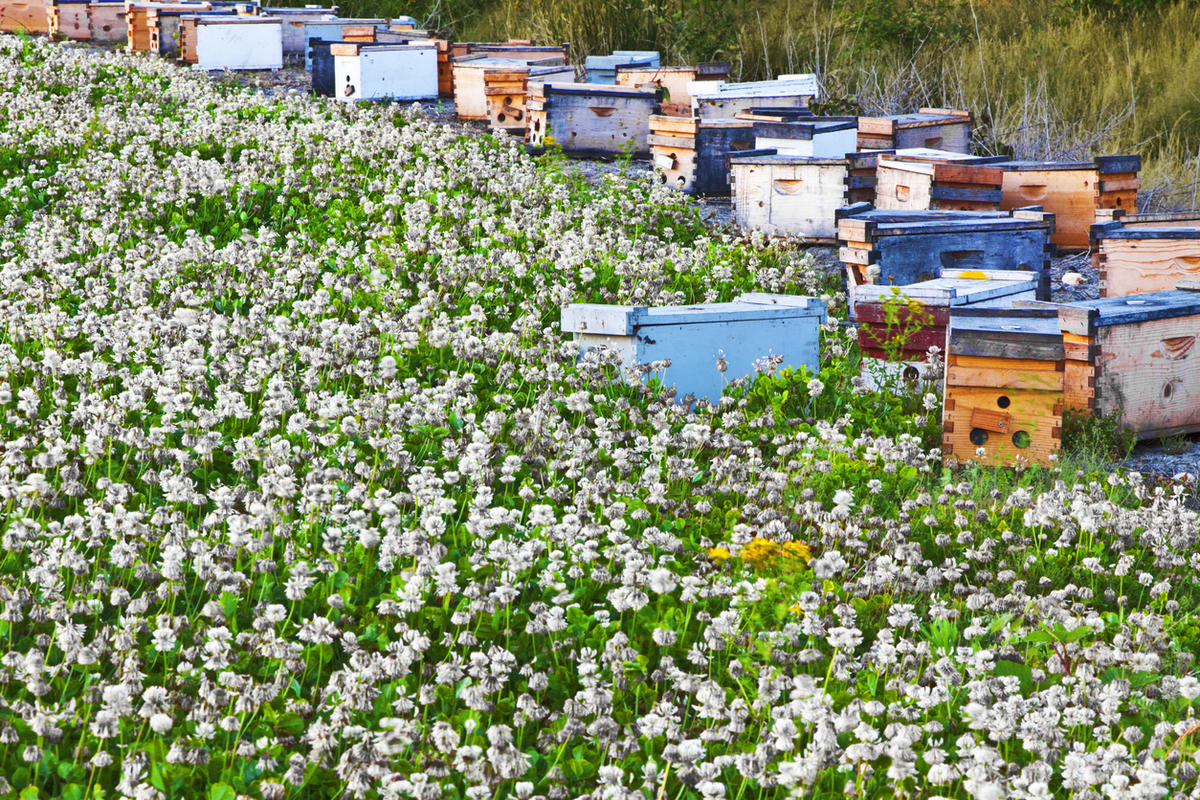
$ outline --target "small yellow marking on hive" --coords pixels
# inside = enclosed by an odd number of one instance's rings
[[[979,270],[965,270],[959,273],[958,277],[965,279],[980,280],[987,279],[988,275],[984,272]]]

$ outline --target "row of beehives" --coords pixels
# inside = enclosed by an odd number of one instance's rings
[[[938,278],[905,287],[866,287],[855,300],[864,380],[875,389],[894,392],[906,385],[943,392],[943,458],[948,462],[1000,465],[1029,464],[1052,465],[1057,458],[1065,410],[1116,417],[1141,439],[1200,430],[1200,363],[1193,355],[1200,327],[1200,282],[1184,282],[1172,290],[1056,305],[1035,300],[1035,280],[1028,273],[944,270]],[[623,366],[660,363],[656,375],[680,397],[716,401],[728,381],[753,375],[764,363],[819,369],[819,324],[825,320],[825,305],[811,297],[750,294],[731,302],[660,308],[576,304],[563,309],[562,331],[576,333],[583,359],[593,347],[615,350]],[[945,358],[940,371],[931,371],[927,353],[935,346]]]

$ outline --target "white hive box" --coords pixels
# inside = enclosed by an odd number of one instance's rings
[[[826,307],[819,299],[801,296],[752,293],[743,295],[732,302],[663,307],[575,304],[562,309],[562,331],[576,334],[582,355],[592,348],[605,347],[618,351],[623,368],[668,359],[672,362],[666,370],[656,374],[664,386],[675,386],[678,400],[688,395],[715,402],[730,381],[755,375],[757,363],[774,355],[782,356],[781,366],[806,367],[814,373],[819,370],[819,326],[826,318]],[[728,366],[724,374],[717,369],[718,358],[724,358]]]
[[[334,95],[338,100],[349,102],[363,100],[413,100],[436,99],[438,95],[437,52],[432,43],[424,45],[378,45],[344,42],[333,44],[330,49],[333,56],[336,83]]]
[[[796,75],[772,81],[729,83],[721,81],[697,81],[689,85],[688,90],[692,106],[692,116],[703,118],[725,118],[761,106],[806,108],[819,97],[819,85],[815,75]]]
[[[781,122],[754,120],[755,150],[773,149],[779,155],[821,158],[840,158],[857,151],[857,120],[853,118],[815,118]],[[754,119],[753,113],[738,117]]]
[[[198,16],[182,19],[180,25],[180,44],[181,60],[201,70],[243,70],[282,69],[282,22],[277,18],[258,17]]]

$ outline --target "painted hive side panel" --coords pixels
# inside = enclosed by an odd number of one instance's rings
[[[949,227],[945,233],[904,236],[879,236],[872,244],[872,250],[878,253],[876,261],[880,269],[879,284],[906,285],[936,277],[942,269],[1025,270],[1043,272],[1046,265],[1046,234],[1041,229],[960,233]]]
[[[647,137],[649,133],[648,119],[657,107],[657,100],[651,96],[643,98],[617,97],[598,93],[594,95],[552,95],[548,102],[547,117],[549,133],[565,152],[591,152],[616,154],[628,151],[639,157],[646,157],[649,152]]]
[[[1200,431],[1200,349],[1197,345],[1197,337],[1200,333],[1200,316],[1186,316],[1098,328],[1096,335],[1095,405],[1098,412],[1107,415],[1120,413],[1124,424],[1142,438],[1147,438]]]
[[[351,99],[360,100],[391,99],[402,100],[436,99],[438,90],[436,51],[432,48],[414,48],[394,51],[385,50],[375,51],[368,49],[363,51],[358,58],[360,75],[357,94]]]
[[[282,30],[279,24],[217,24],[197,25],[197,66],[202,69],[280,69],[282,65]]]
[[[1099,241],[1100,293],[1102,297],[1118,297],[1147,292],[1173,290],[1179,281],[1200,279],[1200,237],[1193,239],[1134,239],[1104,238]]]
[[[125,8],[123,3],[106,3],[90,3],[88,7],[90,34],[91,41],[106,43],[117,43],[127,41],[128,28],[125,17]]]

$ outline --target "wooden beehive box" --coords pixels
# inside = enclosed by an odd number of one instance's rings
[[[646,69],[659,67],[660,63],[660,57],[658,51],[624,51],[618,50],[609,55],[597,55],[589,56],[585,59],[584,66],[586,74],[586,83],[594,84],[615,85],[616,80],[616,70],[618,66],[634,67]]]
[[[1025,465],[1053,466],[1061,442],[1065,353],[1057,312],[1053,309],[985,309],[968,307],[952,310],[949,318],[943,412],[943,460],[961,464],[969,461],[992,466]]]
[[[987,160],[970,158],[925,162],[886,156],[880,158],[877,169],[876,207],[889,210],[912,209],[996,211],[1000,205],[1003,174],[999,169],[982,162]]]
[[[50,32],[52,9],[50,0],[34,0],[30,2],[6,2],[0,3],[0,32],[7,33],[23,32],[30,34],[46,34]]]
[[[652,87],[659,91],[661,113],[666,115],[690,117],[692,113],[691,97],[688,91],[688,86],[698,81],[723,81],[729,77],[730,62],[703,62],[693,66],[658,67],[622,66],[616,67],[615,85],[634,87]]]
[[[496,58],[510,59],[530,63],[538,62],[544,65],[570,65],[570,45],[566,43],[559,45],[537,45],[528,40],[512,40],[506,43],[464,43],[466,54],[473,54]]]
[[[330,52],[333,58],[336,83],[334,97],[345,102],[387,99],[409,101],[436,99],[438,92],[436,49],[430,44],[379,44],[348,42],[340,42],[331,44]]]
[[[198,11],[194,8],[183,10],[174,10],[153,6],[147,9],[147,22],[150,38],[150,52],[163,56],[178,55],[181,23],[182,18],[197,15],[235,17],[237,12],[224,6],[217,8],[217,3],[206,3],[201,6],[202,10]],[[203,6],[215,6],[211,9],[204,9]]]
[[[1141,166],[1140,155],[1100,157],[1082,162],[1057,162],[1011,161],[995,164],[1003,173],[1001,209],[1038,205],[1056,215],[1057,228],[1053,241],[1062,250],[1083,250],[1089,247],[1089,230],[1099,209],[1120,209],[1131,213],[1137,211],[1137,195],[1140,184],[1139,173]]]
[[[282,68],[282,25],[279,18],[204,15],[183,17],[180,23],[180,60],[202,70],[253,70]]]
[[[312,68],[312,58],[311,41],[315,39],[321,41],[349,41],[345,35],[343,29],[348,26],[369,26],[379,29],[387,29],[389,25],[389,20],[384,18],[339,18],[335,20],[311,22],[306,22],[304,26],[305,56],[305,69],[310,72]]]
[[[531,85],[527,102],[529,114],[528,141],[532,147],[545,147],[548,137],[568,155],[587,157],[605,157],[628,153],[637,158],[649,157],[648,132],[648,119],[659,110],[657,92],[652,89],[641,89],[600,84],[545,83]]]
[[[122,43],[127,40],[127,29],[125,2],[106,0],[102,2],[92,2],[88,4],[87,11],[89,26],[89,40],[98,43]]]
[[[729,303],[713,303],[673,307],[658,307],[575,304],[562,309],[562,331],[576,334],[582,356],[596,346],[617,350],[623,367],[670,359],[670,367],[658,374],[664,386],[675,386],[678,400],[687,395],[716,402],[727,382],[756,374],[756,364],[773,355],[782,356],[781,366],[806,367],[814,373],[819,370],[819,325],[826,320],[826,306],[819,300],[811,297],[748,293]],[[723,357],[728,367],[723,374],[718,368],[718,359]]]
[[[74,41],[87,41],[90,37],[90,29],[88,20],[87,9],[90,0],[55,0],[50,10],[50,24],[49,31],[52,36],[61,36]]]
[[[454,93],[456,113],[460,119],[487,122],[491,128],[503,130],[524,136],[527,124],[526,100],[530,85],[547,82],[570,82],[574,80],[574,68],[560,64],[561,58],[550,58],[546,64],[540,61],[529,62],[506,58],[497,58],[479,54],[472,54],[454,60]]]
[[[944,358],[946,350],[946,330],[952,308],[1010,308],[1015,301],[1032,301],[1036,299],[1037,281],[1033,273],[1010,270],[991,271],[973,270],[944,270],[941,277],[903,287],[868,285],[857,287],[852,312],[858,324],[864,383],[870,388],[893,388],[918,383],[932,386],[934,379],[930,372],[929,349],[937,346]],[[935,385],[940,389],[940,378]]]
[[[138,3],[126,3],[127,45],[130,52],[159,54],[159,40],[155,35],[154,29],[158,15],[167,12],[173,12],[195,14],[211,11],[209,4],[201,2],[175,3],[156,3],[152,2]]]
[[[972,123],[971,112],[945,109],[921,108],[918,112],[878,117],[859,117],[858,145],[860,150],[879,149],[928,148],[969,154]]]
[[[802,236],[810,239],[834,242],[837,236],[837,209],[857,203],[869,203],[874,199],[875,169],[879,154],[874,152],[847,153],[842,158],[816,158],[775,154],[749,155],[734,153],[730,156],[730,177],[735,221],[742,227],[778,236]]]
[[[735,83],[721,81],[699,80],[689,85],[688,92],[691,98],[693,117],[723,119],[733,117],[752,108],[764,106],[806,108],[819,96],[819,86],[815,75],[802,75],[768,81]],[[844,153],[856,149],[852,147]]]
[[[1034,209],[1003,212],[877,210],[862,204],[838,210],[839,256],[845,265],[851,296],[858,285],[874,284],[903,286],[934,278],[941,269],[1020,270],[1032,272],[1038,276],[1038,297],[1046,300],[1049,295],[1049,270],[1052,247],[1049,238],[1054,229],[1054,215]]]
[[[1182,283],[1180,289],[1069,303],[1057,307],[1066,352],[1065,407],[1108,417],[1119,417],[1123,425],[1143,439],[1200,431],[1200,348],[1196,347],[1200,326],[1200,283]]]
[[[852,117],[817,117],[811,116],[787,120],[772,119],[752,109],[738,114],[736,118],[754,122],[755,150],[774,149],[777,155],[787,155],[823,158],[841,158],[856,151],[857,119]]]
[[[1161,215],[1136,215],[1116,221],[1093,225],[1090,232],[1093,263],[1098,271],[1101,297],[1120,297],[1138,293],[1170,290],[1181,281],[1200,279],[1200,219],[1194,214],[1184,215]]]
[[[652,114],[650,118],[648,142],[650,147],[652,164],[661,181],[672,188],[694,195],[730,195],[730,159],[735,152],[753,149],[753,121],[733,119],[702,119]]]
[[[299,57],[304,55],[307,49],[306,23],[336,20],[337,16],[336,9],[315,7],[293,8],[263,7],[262,14],[267,17],[279,19],[281,26],[282,50],[285,57]]]

